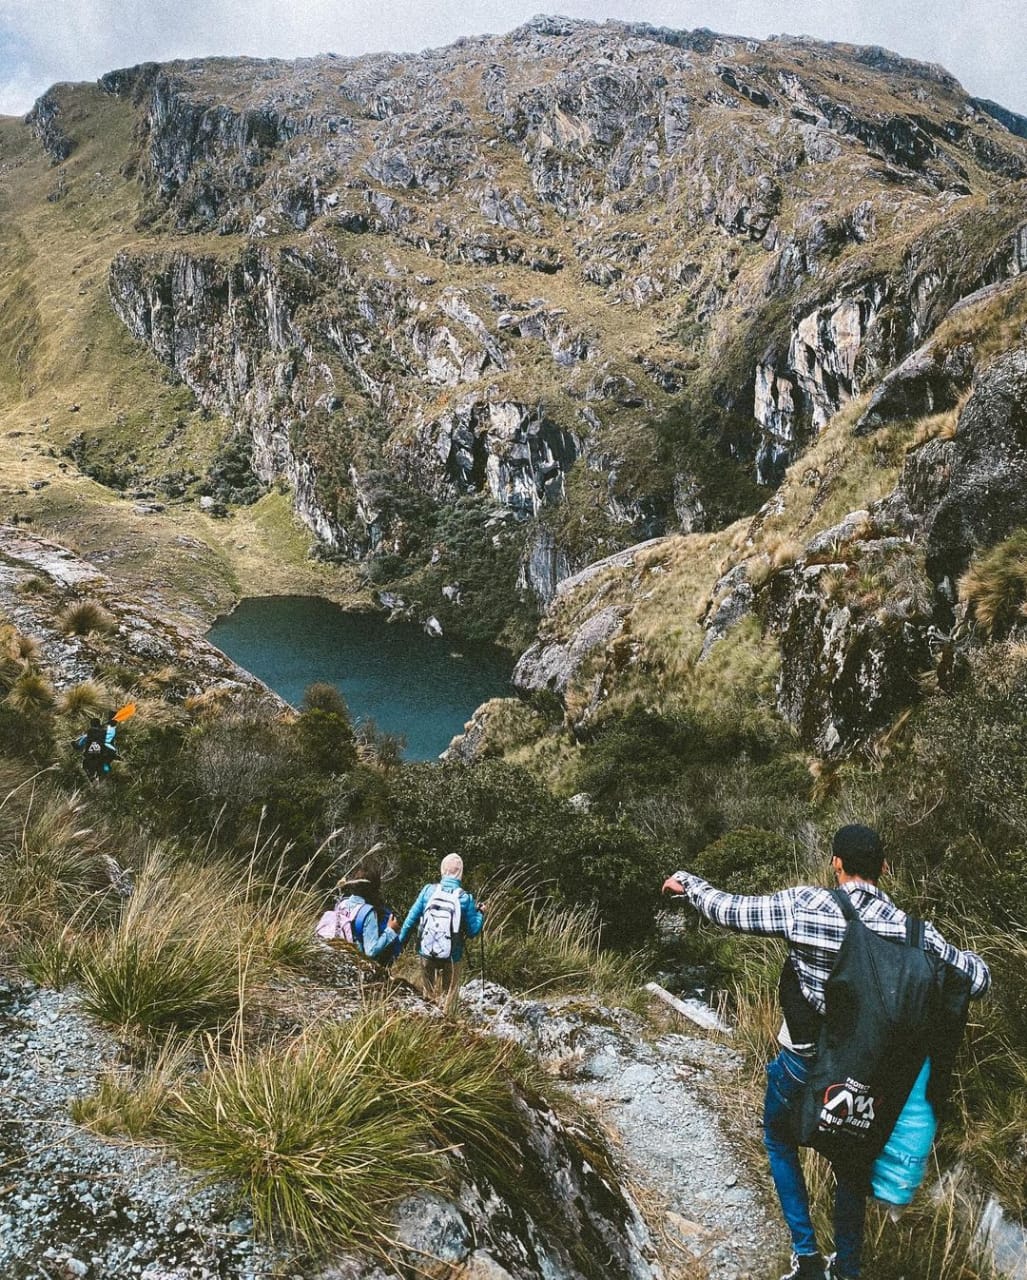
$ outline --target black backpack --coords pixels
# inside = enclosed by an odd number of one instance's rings
[[[820,1031],[817,1051],[801,1100],[797,1120],[799,1144],[814,1147],[838,1165],[857,1171],[867,1170],[886,1143],[926,1057],[942,1050],[939,1032],[944,1028],[947,1071],[966,1022],[970,980],[924,948],[924,922],[908,916],[905,941],[880,936],[862,922],[847,892],[838,888],[832,894],[849,924],[825,990],[826,1013]]]

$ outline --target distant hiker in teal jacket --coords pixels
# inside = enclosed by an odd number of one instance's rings
[[[484,923],[484,905],[478,908],[471,894],[461,887],[463,863],[459,855],[450,854],[443,858],[440,868],[442,881],[425,885],[408,914],[400,932],[401,947],[417,928],[418,947],[426,991],[433,998],[443,1000],[451,999],[459,988],[458,967],[462,959],[465,939],[472,939],[479,935]]]

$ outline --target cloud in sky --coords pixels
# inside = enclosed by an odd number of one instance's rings
[[[832,0],[678,0],[561,0],[544,4],[537,0],[310,0],[295,6],[283,0],[0,0],[0,113],[21,114],[48,85],[61,80],[91,80],[108,70],[145,61],[222,54],[293,57],[330,51],[347,55],[382,50],[409,51],[446,44],[461,35],[508,31],[542,9],[579,18],[641,20],[678,28],[710,27],[717,31],[756,36],[785,32],[858,43],[883,45],[908,56],[944,64],[971,92],[1027,114],[1027,31],[1021,0]]]

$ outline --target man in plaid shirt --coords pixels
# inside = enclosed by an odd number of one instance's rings
[[[733,895],[717,890],[700,877],[681,870],[665,882],[663,891],[684,896],[708,919],[736,931],[785,938],[790,951],[781,976],[780,994],[784,1018],[779,1036],[780,1053],[767,1067],[768,1080],[764,1111],[764,1139],[774,1182],[793,1243],[792,1269],[780,1280],[856,1280],[860,1275],[866,1185],[836,1169],[834,1228],[837,1254],[825,1260],[819,1252],[810,1217],[809,1200],[793,1133],[792,1114],[803,1091],[825,1008],[824,989],[847,929],[845,917],[827,889],[804,885],[761,896]],[[901,941],[906,938],[906,916],[876,884],[886,866],[880,838],[873,829],[854,824],[838,830],[832,843],[832,866],[838,885],[848,893],[863,923],[876,933]],[[962,951],[947,943],[931,923],[925,923],[925,948],[968,976],[971,997],[982,997],[991,983],[985,962],[973,952]]]

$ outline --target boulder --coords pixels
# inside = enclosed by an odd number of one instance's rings
[[[627,610],[617,606],[607,606],[587,617],[566,643],[537,641],[518,660],[512,676],[513,686],[522,693],[546,690],[562,695],[577,675],[590,653],[608,644],[621,629]]]

